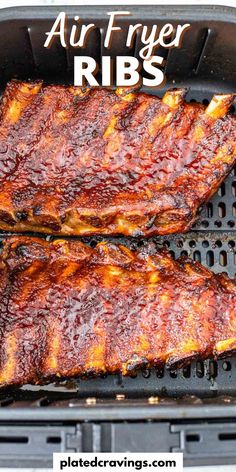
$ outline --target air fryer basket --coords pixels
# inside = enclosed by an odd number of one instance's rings
[[[230,359],[199,361],[177,371],[144,370],[134,377],[126,378],[116,375],[96,379],[78,380],[39,387],[25,386],[20,389],[8,389],[0,391],[0,465],[23,466],[51,465],[53,451],[183,451],[186,464],[236,462],[236,357]],[[53,7],[41,7],[5,9],[0,11],[0,88],[4,88],[6,82],[14,77],[21,79],[35,79],[42,78],[47,82],[73,83],[73,57],[80,54],[94,57],[100,63],[101,55],[133,55],[137,57],[140,46],[140,33],[138,32],[132,48],[125,48],[125,36],[128,25],[132,23],[155,24],[161,25],[170,22],[174,24],[190,22],[191,27],[184,37],[181,48],[165,50],[167,82],[164,89],[146,91],[162,95],[166,88],[182,86],[189,88],[187,100],[208,103],[215,92],[236,92],[236,10],[224,7],[173,6],[144,6]],[[202,208],[198,222],[189,234],[151,238],[157,247],[165,245],[172,251],[173,257],[186,254],[216,272],[227,272],[233,279],[236,275],[236,167],[227,178],[213,199]],[[69,31],[74,15],[79,14],[83,23],[95,23],[97,27],[91,34],[84,49],[62,48],[57,40],[50,49],[44,48],[45,32],[49,31],[59,11],[67,11]],[[107,11],[129,10],[132,14],[128,17],[118,17],[123,31],[114,35],[111,50],[104,50],[104,29],[108,22]],[[122,238],[112,238],[134,248],[151,242],[142,239]],[[81,238],[93,246],[102,238]],[[7,234],[1,233],[0,240],[4,239]]]

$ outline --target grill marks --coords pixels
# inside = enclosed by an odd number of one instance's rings
[[[235,162],[235,117],[225,115],[234,97],[230,95],[216,95],[206,109],[200,104],[188,104],[184,102],[186,90],[169,90],[162,99],[142,93],[132,93],[121,88],[114,91],[104,89],[82,90],[74,87],[44,86],[40,83],[24,83],[13,81],[7,86],[2,103],[0,133],[0,229],[19,231],[34,231],[58,234],[115,234],[138,235],[165,234],[187,230],[195,220],[198,207],[213,194]]]
[[[153,248],[140,252],[132,252],[125,247],[101,242],[94,250],[77,241],[56,241],[51,244],[36,238],[22,237],[11,237],[5,243],[1,259],[0,284],[0,333],[1,337],[0,360],[0,385],[46,382],[51,379],[94,374],[121,372],[126,375],[144,366],[161,365],[166,363],[171,367],[182,364],[191,359],[227,355],[236,350],[236,284],[224,275],[215,275],[197,263],[186,259],[175,261],[163,250],[155,253]]]

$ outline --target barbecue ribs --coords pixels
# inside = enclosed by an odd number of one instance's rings
[[[139,252],[132,252],[127,247],[101,242],[93,249],[76,240],[48,242],[39,239],[19,236],[10,238],[5,242],[0,264],[0,331],[1,335],[0,354],[0,386],[13,384],[38,383],[59,377],[63,378],[94,374],[121,372],[126,375],[143,366],[161,365],[165,363],[169,366],[182,365],[193,358],[218,357],[229,354],[236,350],[236,284],[224,275],[216,275],[189,259],[174,261],[169,253],[164,250],[157,252],[151,243]]]
[[[14,231],[33,231],[58,234],[83,235],[98,234],[153,235],[187,231],[195,221],[199,207],[211,197],[236,161],[236,122],[234,116],[226,114],[234,99],[234,95],[215,95],[206,109],[202,104],[184,103],[185,90],[179,89],[166,92],[163,99],[142,93],[133,93],[126,89],[109,90],[105,89],[83,90],[75,87],[45,86],[40,82],[31,83],[12,81],[6,87],[1,106],[0,135],[0,229]]]

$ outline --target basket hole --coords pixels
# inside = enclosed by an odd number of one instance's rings
[[[203,99],[202,102],[202,104],[207,106],[208,104],[209,106],[209,100],[207,99]]]
[[[191,376],[191,365],[186,366],[184,367],[182,373],[183,371],[183,377],[186,378],[190,378]]]
[[[215,241],[215,245],[217,248],[221,248],[222,246],[222,242],[220,240],[216,240],[218,241]]]
[[[60,436],[50,436],[52,437],[47,437],[46,442],[49,444],[59,444],[63,441],[62,440]]]
[[[222,226],[222,222],[218,220],[217,219],[214,223],[214,225],[218,228],[220,228]]]
[[[224,218],[226,215],[226,207],[225,203],[221,202],[218,205],[218,214],[220,218]]]
[[[189,245],[191,248],[195,248],[196,246],[196,242],[193,240],[192,239],[189,243]]]
[[[220,439],[218,440],[224,441],[228,441],[232,440],[235,441],[236,439],[236,432],[234,433],[220,433],[218,437]]]
[[[176,245],[178,248],[182,248],[183,246],[183,241],[182,240],[178,240],[176,243]]]
[[[175,252],[171,250],[172,251],[169,251],[172,258],[175,259]]]
[[[151,374],[149,369],[146,369],[142,371],[142,375],[145,379],[149,378]]]
[[[164,369],[162,368],[158,368],[156,374],[157,378],[163,378],[164,376]]]
[[[186,250],[182,250],[184,251],[181,251],[180,255],[182,256],[180,257],[188,257],[188,252]]]
[[[215,378],[217,377],[218,373],[218,366],[216,361],[211,360],[210,362],[209,360],[209,373],[210,377]]]
[[[177,379],[177,371],[175,370],[169,372],[171,378],[175,379],[176,377]]]
[[[214,255],[213,251],[209,250],[211,251],[207,251],[206,258],[206,262],[209,267],[212,267],[214,264]]]
[[[97,245],[97,241],[95,240],[91,240],[90,245],[91,248],[95,248]]]
[[[226,371],[231,371],[232,368],[231,363],[230,361],[224,361],[222,365],[223,370]]]
[[[197,101],[197,100],[193,98],[193,99],[190,100],[190,103],[196,103]]]
[[[232,192],[233,196],[236,196],[236,182],[235,180],[232,184]]]
[[[196,366],[196,374],[198,378],[203,378],[204,376],[204,363],[201,361],[197,361]]]
[[[186,436],[186,441],[189,442],[200,442],[200,436],[199,434],[187,433]]]
[[[235,242],[231,240],[228,242],[228,246],[231,248],[234,248],[235,246]]]
[[[205,239],[202,243],[202,246],[205,248],[209,247],[209,242],[206,240]]]
[[[169,248],[170,246],[170,242],[168,241],[164,241],[163,244],[163,246]]]
[[[234,204],[233,202],[232,209],[232,213],[235,218],[236,216],[236,201]]]
[[[193,260],[197,262],[201,262],[201,255],[200,251],[194,251],[193,256]]]
[[[235,226],[235,222],[231,220],[230,219],[227,223],[227,225],[231,228],[233,228]]]
[[[213,217],[213,204],[209,202],[206,207],[207,209],[207,217],[209,218]]]
[[[219,261],[220,265],[224,267],[227,265],[227,255],[226,251],[222,251],[220,252]]]
[[[43,397],[38,400],[40,408],[41,407],[49,406],[51,403],[51,402],[47,397]]]
[[[229,109],[230,113],[235,113],[235,106],[233,105],[231,105]]]
[[[204,219],[201,223],[201,224],[203,228],[207,228],[209,226],[209,222],[205,220]]]
[[[0,436],[0,443],[4,443],[19,444],[25,444],[29,442],[29,438],[24,436]]]
[[[218,195],[221,197],[225,196],[225,183],[222,183],[219,189],[218,190]]]

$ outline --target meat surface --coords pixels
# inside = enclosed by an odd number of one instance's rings
[[[12,81],[7,86],[1,103],[0,136],[0,229],[14,231],[32,231],[65,235],[120,234],[136,236],[143,235],[164,234],[187,231],[195,221],[199,207],[213,195],[236,161],[236,118],[227,112],[234,99],[233,95],[215,95],[208,106],[184,102],[186,90],[178,89],[167,91],[163,98],[123,89],[112,90],[100,89],[83,90],[75,87],[45,86],[40,82],[31,83]]]
[[[231,354],[236,350],[236,283],[224,275],[216,275],[196,262],[186,259],[173,260],[170,254],[164,250],[158,251],[151,243],[139,252],[131,251],[126,247],[102,241],[93,249],[78,241],[69,240],[48,242],[35,238],[16,236],[5,241],[0,263],[0,385],[5,386],[14,384],[41,383],[57,378],[68,378],[86,375],[120,372],[127,376],[142,366],[164,365],[173,366],[181,365],[195,358],[203,359],[209,356],[219,357]]]

